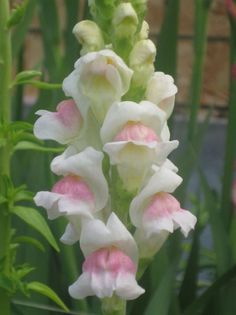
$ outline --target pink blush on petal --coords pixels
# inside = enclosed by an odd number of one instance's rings
[[[155,195],[146,209],[143,218],[144,220],[148,220],[171,216],[171,215],[174,211],[178,211],[181,210],[180,205],[177,199],[172,196],[172,195],[168,193],[163,192]]]
[[[66,176],[60,180],[53,186],[52,191],[53,192],[60,194],[69,196],[75,199],[79,199],[85,201],[94,202],[94,198],[93,194],[88,186],[81,178],[74,176],[69,175],[67,176]]]
[[[117,276],[121,273],[130,273],[135,274],[136,270],[136,267],[134,263],[131,258],[115,247],[109,248],[103,248],[98,250],[94,252],[88,256],[83,264],[83,271],[91,273],[99,274],[103,272],[110,272],[112,275]]]
[[[148,143],[156,141],[159,142],[160,140],[158,136],[156,134],[154,130],[146,126],[139,122],[128,122],[123,128],[116,136],[114,140],[115,141],[140,141]]]
[[[57,111],[55,114],[57,118],[61,121],[63,125],[67,127],[72,127],[70,126],[75,125],[79,128],[82,122],[82,117],[74,101],[72,100],[66,100],[61,102],[60,102],[57,107]]]

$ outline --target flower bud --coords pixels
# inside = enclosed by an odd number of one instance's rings
[[[96,51],[100,50],[104,48],[104,42],[101,30],[100,29],[95,22],[89,20],[85,20],[81,22],[80,22],[75,25],[73,29],[73,33],[82,46],[83,46],[81,50],[81,55],[83,55],[87,53],[92,51]]]
[[[140,33],[138,35],[138,40],[140,40],[147,39],[149,34],[149,24],[144,20],[141,27]]]
[[[130,3],[121,3],[115,10],[112,22],[116,36],[121,37],[128,37],[133,36],[137,29],[138,23],[138,18],[136,13],[133,7]]]
[[[129,63],[130,67],[134,70],[133,79],[133,84],[136,86],[146,86],[146,83],[154,73],[154,65],[153,63],[155,59],[156,53],[156,48],[154,44],[151,40],[147,39],[145,39],[137,42],[134,47],[130,54],[129,59]]]

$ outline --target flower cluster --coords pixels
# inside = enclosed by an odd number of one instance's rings
[[[135,42],[125,61],[118,55],[113,44],[107,45],[102,31],[96,23],[91,21],[84,21],[77,24],[73,31],[77,38],[82,44],[81,56],[75,64],[75,70],[63,80],[63,91],[69,99],[62,101],[57,107],[56,112],[41,110],[37,112],[39,117],[34,126],[35,136],[41,139],[52,139],[66,146],[64,153],[54,158],[51,163],[51,171],[61,177],[52,188],[51,192],[45,191],[38,192],[34,198],[36,205],[46,208],[49,220],[62,216],[66,217],[68,224],[61,238],[62,243],[70,244],[79,243],[85,258],[82,268],[83,272],[75,283],[68,288],[71,297],[78,298],[95,295],[101,298],[110,297],[114,294],[125,300],[136,298],[145,291],[135,282],[139,259],[152,257],[159,249],[170,234],[178,227],[186,237],[196,223],[196,219],[189,211],[182,209],[179,203],[172,194],[181,183],[182,179],[177,173],[178,169],[167,157],[178,145],[178,140],[171,140],[167,122],[173,110],[177,90],[172,77],[161,72],[154,72],[155,46],[147,37],[149,27],[145,21],[138,29],[138,15],[131,3],[123,3],[116,8],[112,25],[116,25],[116,36],[120,39],[122,35],[128,38],[135,35]],[[121,26],[124,19],[130,21],[131,25],[128,29]],[[128,229],[132,224],[135,231],[133,235]],[[119,198],[120,202],[116,202],[115,198]],[[117,176],[112,176],[115,170]],[[128,201],[124,194],[129,196]]]

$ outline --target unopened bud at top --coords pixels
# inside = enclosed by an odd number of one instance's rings
[[[152,75],[154,72],[154,62],[156,54],[156,48],[154,44],[151,40],[147,39],[145,39],[137,42],[134,47],[130,54],[129,59],[129,65],[134,71],[133,79],[133,83],[138,86],[142,86],[146,84],[147,80],[149,80]]]
[[[82,46],[81,52],[81,56],[89,52],[96,51],[98,51],[104,48],[104,42],[101,30],[100,29],[95,22],[89,20],[85,20],[76,24],[73,29],[73,33]]]
[[[133,7],[130,3],[121,3],[116,9],[114,12],[112,23],[114,27],[115,34],[120,37],[129,37],[135,34],[138,24],[138,17]]]
[[[144,20],[141,27],[140,33],[138,35],[138,40],[140,40],[147,39],[149,34],[149,24]]]

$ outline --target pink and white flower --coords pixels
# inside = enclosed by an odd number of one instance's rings
[[[45,191],[38,192],[35,197],[34,200],[37,205],[44,207],[47,211],[49,219],[54,219],[60,216],[66,216],[69,220],[69,224],[64,235],[62,237],[62,241],[66,243],[73,243],[79,239],[81,222],[81,218],[92,219],[95,213],[101,210],[105,207],[108,200],[108,188],[106,180],[102,172],[102,164],[103,154],[89,147],[82,152],[68,157],[65,156],[65,153],[55,158],[52,162],[51,167],[53,172],[58,175],[62,175],[64,177],[54,185],[51,192]]]
[[[119,174],[127,190],[134,191],[138,189],[141,183],[149,174],[150,168],[153,163],[161,165],[166,159],[170,152],[174,150],[178,145],[178,141],[162,141],[162,135],[163,128],[167,119],[165,113],[154,104],[147,101],[143,101],[139,104],[134,102],[126,101],[124,102],[114,103],[107,114],[100,132],[102,141],[104,144],[104,151],[109,154],[111,165],[117,165]]]
[[[180,228],[186,238],[191,229],[193,229],[196,223],[196,217],[188,211],[181,208],[179,203],[175,197],[171,195],[182,182],[182,178],[166,167],[162,167],[156,171],[147,184],[141,191],[132,201],[130,207],[130,215],[131,221],[137,228],[136,239],[140,246],[141,252],[141,256],[146,256],[148,253],[148,247],[156,250],[159,249],[167,237],[169,233],[173,233],[175,229]],[[150,249],[149,254],[152,252]]]
[[[54,140],[62,144],[69,144],[73,142],[80,137],[80,131],[83,124],[83,120],[79,110],[73,100],[64,100],[58,104],[56,112],[52,112],[45,110],[40,110],[35,113],[40,116],[37,120],[34,125],[34,134],[37,138],[45,140]]]
[[[162,72],[155,72],[148,82],[146,92],[146,99],[151,102],[155,104],[164,111],[166,112],[167,118],[168,119],[172,113],[173,111],[175,100],[175,94],[176,94],[178,90],[175,84],[174,83],[174,79],[169,75],[167,75]]]
[[[83,272],[76,282],[69,287],[69,293],[73,298],[82,299],[87,296],[97,295],[99,298],[112,297],[113,293],[125,300],[135,299],[145,291],[136,283],[135,276],[137,270],[138,252],[137,246],[132,236],[125,227],[116,215],[112,213],[109,218],[106,225],[101,220],[94,220],[85,222],[82,228],[80,243],[82,251],[85,257],[83,265]]]
[[[124,94],[128,91],[133,71],[129,69],[122,59],[111,50],[106,49],[96,52],[90,52],[80,58],[75,64],[75,69],[63,82],[63,89],[66,95],[72,97],[75,101],[82,114],[84,120],[86,120],[88,109],[91,107],[96,119],[101,123],[107,111],[113,102],[119,101]]]

